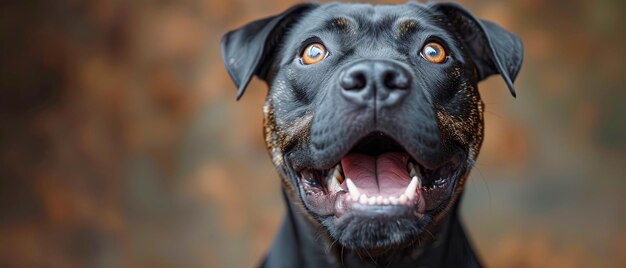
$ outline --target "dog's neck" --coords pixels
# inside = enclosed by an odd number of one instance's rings
[[[292,202],[286,202],[287,206],[285,218],[266,258],[263,262],[262,267],[398,267],[482,267],[468,240],[458,215],[458,205],[453,206],[442,223],[439,231],[434,235],[437,239],[419,247],[413,247],[398,251],[390,251],[374,256],[367,252],[359,252],[342,247],[336,243],[332,243],[325,236],[324,231],[317,227],[302,213],[298,213]],[[289,201],[285,193],[285,201]]]

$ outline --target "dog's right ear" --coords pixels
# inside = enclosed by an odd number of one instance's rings
[[[518,36],[489,21],[478,19],[458,3],[438,3],[430,4],[430,7],[439,11],[447,17],[451,25],[456,28],[461,37],[469,49],[476,64],[478,75],[478,79],[482,80],[493,74],[500,74],[509,88],[511,94],[515,97],[516,95],[513,83],[520,70],[523,59],[523,44]]]
[[[237,95],[239,101],[254,74],[265,80],[273,61],[272,57],[288,26],[306,11],[310,10],[319,5],[307,3],[308,4],[298,4],[279,14],[274,16],[254,21],[242,27],[227,33],[222,37],[221,42],[222,58],[228,72],[235,84],[238,90]]]

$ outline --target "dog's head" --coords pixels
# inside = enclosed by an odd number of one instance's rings
[[[426,232],[431,233],[458,198],[481,145],[483,136],[483,106],[477,87],[478,82],[493,74],[500,74],[514,96],[513,82],[522,63],[522,44],[515,35],[490,22],[477,19],[459,5],[446,3],[390,5],[342,4],[335,3],[323,5],[309,4],[297,5],[278,15],[253,22],[226,34],[222,40],[223,59],[228,71],[238,88],[238,98],[242,96],[251,77],[255,75],[266,81],[270,87],[264,109],[265,138],[272,160],[281,174],[290,199],[320,225],[332,239],[349,248],[372,250],[410,245]]]

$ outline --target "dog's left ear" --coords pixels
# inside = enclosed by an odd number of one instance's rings
[[[468,48],[469,48],[478,72],[478,79],[482,80],[493,74],[501,74],[511,93],[515,98],[516,94],[513,83],[521,67],[523,59],[523,45],[520,39],[514,34],[489,21],[477,19],[470,12],[460,5],[455,3],[433,3],[430,7],[444,14],[452,25],[458,32]]]
[[[254,21],[238,29],[229,32],[224,35],[221,40],[222,59],[230,76],[238,89],[237,96],[238,101],[244,92],[253,75],[257,75],[262,79],[266,80],[268,73],[273,61],[272,56],[276,51],[276,47],[280,42],[288,26],[296,20],[302,13],[311,9],[317,6],[316,4],[298,4],[277,15],[270,17]]]

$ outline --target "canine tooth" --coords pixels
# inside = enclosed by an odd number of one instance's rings
[[[334,191],[337,192],[342,190],[341,186],[340,188],[340,183],[338,182],[336,177],[332,176],[329,180],[328,184],[328,188],[330,191]]]
[[[376,197],[370,197],[368,200],[368,204],[371,205],[377,204],[376,203]]]
[[[417,176],[417,173],[414,165],[412,164],[414,163],[409,162],[408,165],[409,171],[409,175],[412,177]]]
[[[405,195],[410,199],[413,199],[416,190],[419,185],[419,179],[417,176],[413,176],[413,177],[410,183],[407,187],[404,194]]]
[[[359,200],[359,198],[361,195],[357,187],[352,181],[350,178],[347,178],[346,180],[346,184],[348,188],[348,190],[353,200],[355,201]]]
[[[342,183],[344,179],[342,166],[340,162],[337,166],[337,168],[339,175],[340,180]]]
[[[399,203],[404,204],[406,204],[407,200],[408,202],[408,197],[406,195],[402,194],[399,199],[398,198]]]
[[[366,195],[367,194],[362,194],[359,199],[359,203],[363,204],[367,204],[368,199]]]
[[[337,179],[337,181],[341,184],[344,180],[344,179],[341,173],[341,165],[337,165],[334,170],[333,173],[333,177]]]

